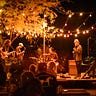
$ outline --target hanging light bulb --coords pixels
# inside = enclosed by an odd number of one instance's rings
[[[71,18],[72,16],[70,13],[68,17]]]
[[[83,30],[83,34],[86,34],[85,30],[84,32]]]
[[[91,28],[92,29],[94,29],[93,25]]]
[[[65,23],[65,26],[67,26],[67,23]]]
[[[81,30],[77,29],[75,30],[78,32]]]
[[[85,25],[85,22],[83,22],[83,25]]]
[[[83,15],[82,11],[79,15],[79,16],[83,16]]]
[[[76,37],[79,35],[75,34],[75,38]]]
[[[0,31],[0,35],[2,33],[1,29]]]
[[[69,34],[67,34],[67,37],[69,37]]]
[[[65,39],[66,38],[66,34],[64,34]]]
[[[89,33],[89,30],[86,30],[86,33]]]
[[[92,17],[91,13],[89,16],[90,17]]]

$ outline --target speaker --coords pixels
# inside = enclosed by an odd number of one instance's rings
[[[72,75],[77,75],[77,71],[76,64],[75,60],[69,60],[68,62],[69,70],[69,74]]]

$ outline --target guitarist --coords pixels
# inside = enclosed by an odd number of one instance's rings
[[[17,59],[19,62],[20,64],[22,62],[26,48],[24,47],[23,43],[19,43],[19,44],[16,48],[16,50],[15,55]]]

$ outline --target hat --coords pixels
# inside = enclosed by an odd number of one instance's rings
[[[80,40],[76,39],[75,38],[74,43],[77,42],[79,43],[79,41]]]
[[[18,43],[20,44],[18,45],[23,47],[24,46],[23,43]]]

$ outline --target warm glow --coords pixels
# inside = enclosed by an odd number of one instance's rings
[[[72,35],[72,33],[69,34]]]
[[[64,37],[66,37],[66,34],[64,34]]]
[[[92,17],[91,13],[89,16]]]
[[[84,34],[87,32],[83,31],[83,35]]]
[[[1,29],[0,31],[0,35],[2,33]]]
[[[67,34],[67,37],[69,37],[69,34]]]
[[[67,26],[66,22],[65,25],[66,26]]]
[[[82,12],[78,15],[83,16],[83,13]]]
[[[68,17],[71,18],[72,16],[70,13]]]
[[[60,34],[57,34],[58,37],[60,37]]]
[[[4,10],[0,9],[0,13],[4,12],[2,11]]]
[[[60,29],[60,32],[64,32],[63,29]]]
[[[77,29],[75,30],[78,32],[81,30]]]
[[[89,33],[89,30],[86,30],[86,33]]]
[[[92,29],[94,29],[93,25],[91,28]]]
[[[63,36],[62,32],[60,35],[61,36]]]
[[[75,34],[75,38],[76,37],[79,35]]]
[[[52,36],[55,38],[55,35]]]
[[[70,34],[70,31],[67,32]]]
[[[23,16],[26,16],[24,15],[26,14],[22,13]]]
[[[47,15],[44,15],[44,19],[46,16]]]
[[[80,34],[79,30],[77,33],[78,34]]]
[[[83,22],[83,25],[85,25],[85,22]]]

